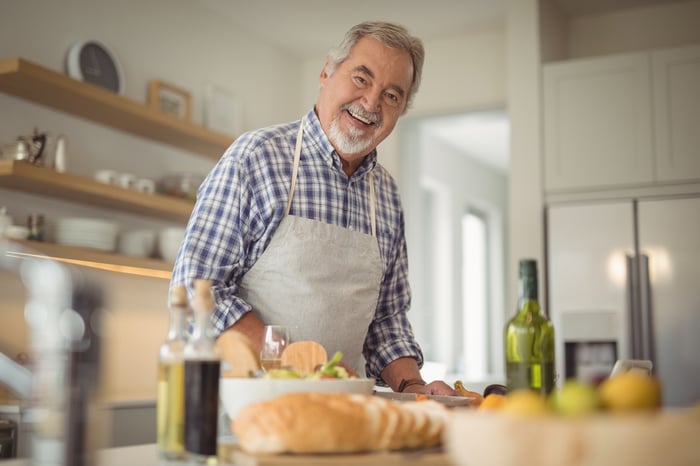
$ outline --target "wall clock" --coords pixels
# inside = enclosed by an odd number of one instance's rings
[[[66,57],[66,71],[70,77],[105,88],[120,94],[124,94],[124,80],[121,66],[116,57],[105,45],[95,40],[90,40],[77,43],[71,46]]]

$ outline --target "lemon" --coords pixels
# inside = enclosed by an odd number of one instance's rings
[[[657,409],[661,404],[661,385],[658,379],[652,376],[633,371],[629,371],[614,376],[606,380],[599,386],[598,391],[602,402],[605,408],[611,411],[620,412],[629,412],[633,411]]]
[[[483,400],[478,407],[478,409],[485,410],[498,410],[502,408],[506,401],[506,396],[498,394],[488,394]]]
[[[594,412],[600,407],[600,400],[599,395],[595,388],[584,382],[574,379],[569,379],[559,388],[552,393],[549,400],[552,407],[557,413],[566,416],[580,416]]]
[[[520,389],[508,394],[505,401],[502,406],[501,411],[518,415],[531,416],[541,416],[549,414],[550,412],[546,399],[534,391],[527,389]]]

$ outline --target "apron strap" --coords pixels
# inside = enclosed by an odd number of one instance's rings
[[[294,158],[290,187],[288,196],[288,200],[285,211],[285,216],[289,215],[295,189],[300,159],[304,121],[302,118],[295,143]],[[369,180],[370,196],[370,210],[371,232],[373,237],[376,237],[376,204],[373,170],[368,173]]]
[[[285,211],[285,216],[290,214],[291,206],[295,189],[296,182],[300,158],[302,137],[303,131],[304,121],[302,118],[300,125],[297,136],[295,145],[294,158],[291,180],[290,188],[288,196],[288,202]]]
[[[376,209],[375,192],[373,170],[368,173],[369,180],[370,196],[370,210],[371,230],[372,236],[376,238]]]

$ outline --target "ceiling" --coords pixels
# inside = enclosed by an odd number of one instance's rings
[[[218,15],[224,17],[234,25],[254,37],[304,58],[325,57],[325,53],[340,41],[345,31],[355,24],[367,20],[387,20],[403,24],[415,35],[425,40],[461,34],[466,30],[476,30],[505,25],[506,0],[309,0],[199,0],[203,6]],[[559,4],[563,11],[572,16],[592,15],[656,4],[679,2],[685,0],[550,0]]]
[[[504,26],[507,0],[319,0],[200,0],[201,4],[218,15],[226,17],[232,24],[252,37],[302,58],[325,58],[325,54],[342,39],[344,32],[352,26],[366,20],[387,20],[403,24],[415,35],[425,40],[463,34],[465,30],[475,31]],[[487,112],[478,114],[436,118],[433,122],[426,122],[426,130],[439,139],[492,166],[505,171],[508,166],[508,121],[506,112]],[[594,15],[655,4],[676,2],[684,0],[553,0],[570,16]]]

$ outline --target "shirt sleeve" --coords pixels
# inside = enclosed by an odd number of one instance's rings
[[[416,341],[407,314],[410,307],[410,289],[408,279],[408,267],[407,250],[404,231],[403,215],[401,216],[400,228],[394,250],[394,255],[389,264],[381,286],[375,316],[369,328],[363,351],[366,362],[366,368],[367,376],[375,378],[378,384],[386,385],[380,375],[383,369],[391,362],[402,357],[414,357],[421,368],[423,361],[423,355],[420,347]]]
[[[198,191],[197,200],[187,226],[185,235],[174,266],[171,284],[184,284],[191,288],[195,278],[207,278],[212,280],[216,309],[212,319],[217,335],[233,324],[252,308],[238,296],[240,279],[250,267],[248,253],[253,243],[263,235],[264,225],[270,223],[263,220],[260,204],[251,185],[250,161],[257,150],[242,137],[229,148],[203,182]]]

